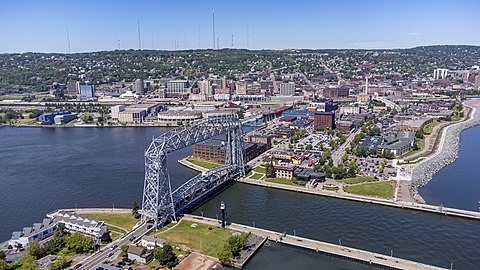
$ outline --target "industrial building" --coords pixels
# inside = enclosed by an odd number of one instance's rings
[[[315,112],[314,119],[314,128],[327,129],[334,129],[335,127],[335,113],[333,112]]]
[[[43,114],[38,117],[39,121],[44,125],[55,124],[65,124],[77,118],[77,114],[72,113],[71,111],[62,111],[60,112],[54,112],[46,114]]]
[[[227,158],[226,154],[227,152],[226,145],[225,141],[216,139],[210,139],[193,145],[193,157],[197,159],[207,160],[215,162],[221,164],[225,164]],[[251,160],[268,149],[268,145],[260,143],[250,143],[246,142],[244,145],[246,161]]]

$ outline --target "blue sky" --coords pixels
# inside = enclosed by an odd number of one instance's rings
[[[459,44],[480,45],[480,0],[344,0],[316,1],[298,0],[294,1],[208,0],[187,1],[101,0],[65,1],[43,0],[0,0],[0,53],[33,51],[44,52],[68,52],[67,29],[69,33],[71,52],[78,52],[121,49],[138,49],[137,21],[140,21],[142,49],[189,49],[213,47],[212,23],[212,11],[215,10],[216,35],[220,47],[232,47],[232,34],[234,48],[265,49],[307,48],[403,48],[424,45]]]

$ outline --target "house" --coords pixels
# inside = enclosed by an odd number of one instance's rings
[[[155,248],[155,247],[159,247],[163,248],[166,245],[167,241],[163,239],[157,238],[153,236],[143,236],[141,240],[141,246],[146,248],[147,250],[151,250]]]
[[[144,264],[148,262],[152,259],[152,254],[147,252],[147,251],[144,247],[134,246],[129,246],[127,253],[128,253],[128,259],[135,261],[139,263],[143,263]]]

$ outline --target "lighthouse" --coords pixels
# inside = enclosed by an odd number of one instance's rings
[[[225,201],[222,201],[220,207],[222,218],[222,228],[225,228],[226,224],[226,219],[225,212],[226,206],[224,202]]]

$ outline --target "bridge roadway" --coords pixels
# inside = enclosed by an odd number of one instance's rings
[[[227,228],[237,231],[249,233],[263,237],[268,238],[269,240],[313,250],[360,261],[369,264],[390,267],[395,269],[416,270],[434,270],[447,269],[395,257],[367,251],[339,245],[324,242],[291,235],[287,235],[282,238],[280,238],[281,233],[239,224],[232,223],[227,225]],[[214,226],[220,226],[220,223],[215,219],[185,214],[182,219],[194,222],[202,223]]]
[[[400,208],[404,208],[444,215],[477,220],[480,220],[480,212],[471,211],[453,208],[435,206],[426,204],[414,203],[375,198],[366,197],[350,194],[342,194],[331,191],[326,191],[297,186],[284,185],[260,180],[252,180],[244,178],[237,178],[236,181],[243,183],[260,186],[298,192],[329,197],[342,199],[375,204],[392,207]]]

